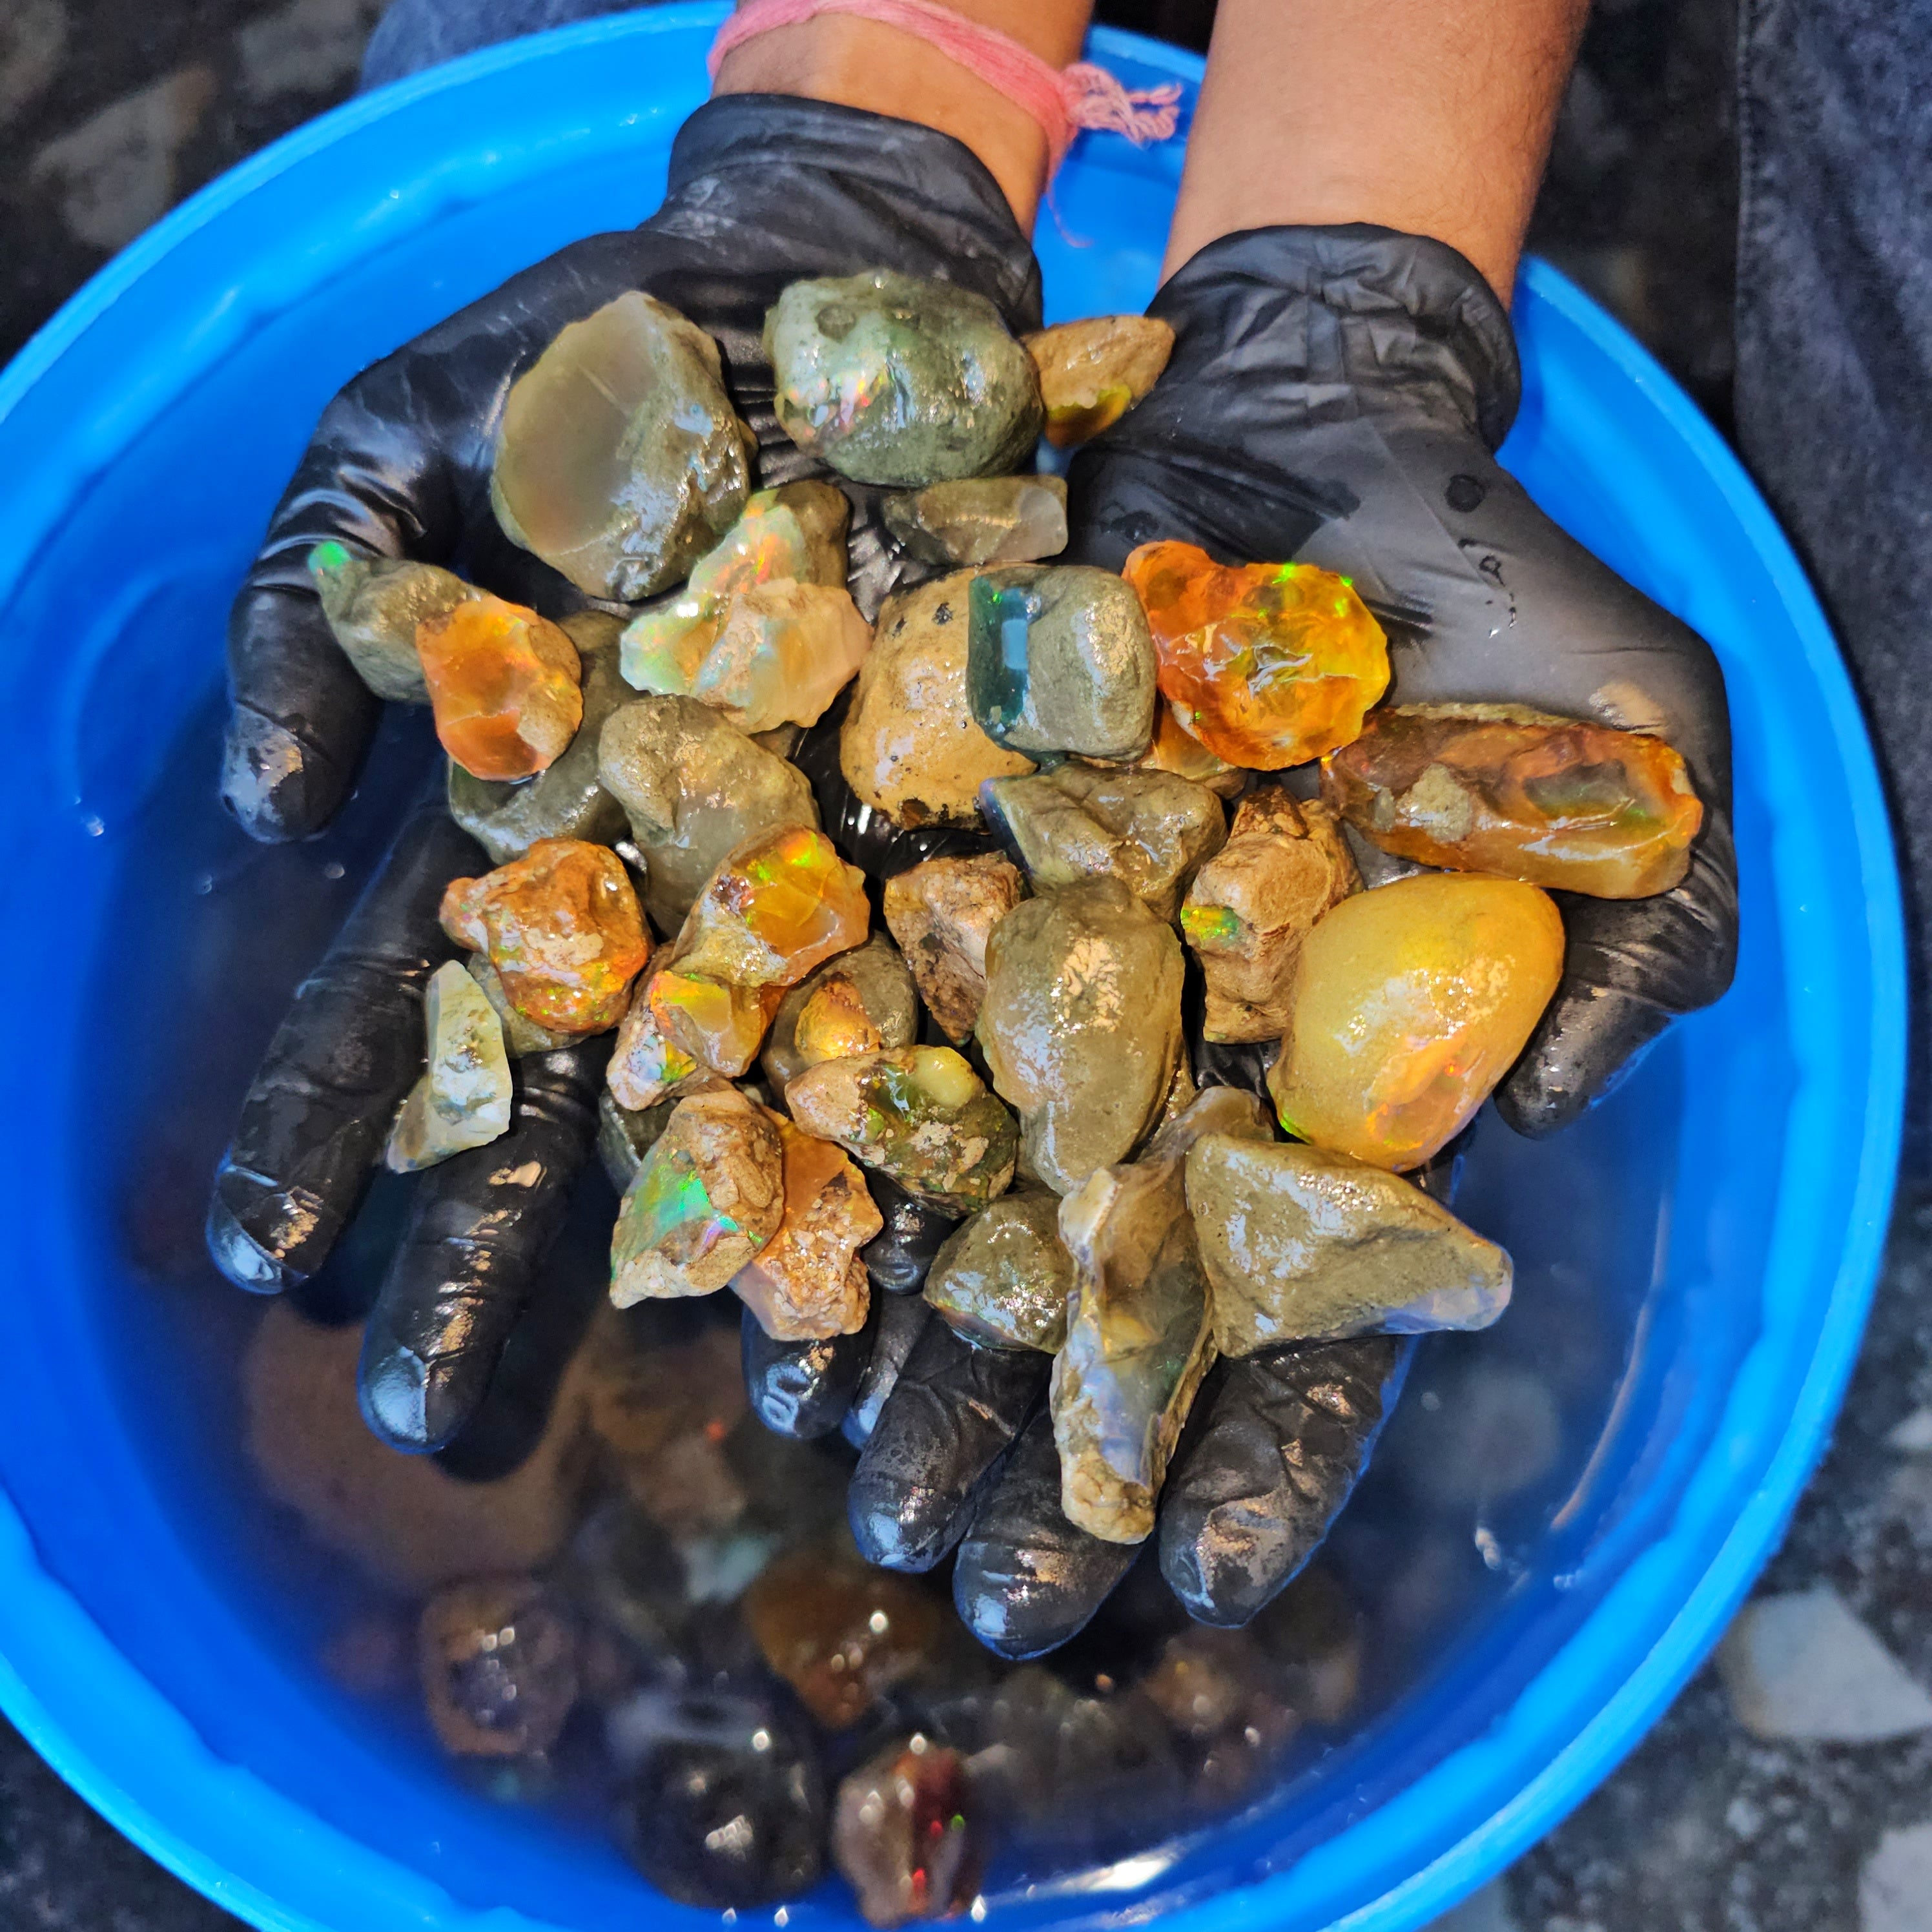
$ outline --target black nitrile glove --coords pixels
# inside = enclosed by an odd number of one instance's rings
[[[496,427],[508,388],[562,328],[628,291],[644,290],[687,316],[718,341],[733,401],[760,442],[760,488],[821,474],[778,430],[760,339],[765,312],[790,281],[881,266],[968,286],[994,301],[1016,333],[1039,326],[1037,265],[992,177],[958,142],[913,124],[785,97],[739,95],[700,108],[676,137],[663,208],[636,231],[596,236],[568,248],[355,379],[328,408],[234,609],[229,644],[233,700],[223,783],[226,802],[251,836],[268,841],[302,838],[326,822],[353,784],[377,707],[327,628],[307,568],[315,544],[333,538],[357,552],[448,565],[482,586],[560,616],[585,602],[563,578],[502,536],[488,490]],[[313,1275],[356,1210],[400,1101],[423,1066],[422,986],[452,950],[436,927],[436,905],[448,878],[488,869],[484,854],[432,804],[406,826],[389,860],[272,1044],[218,1179],[208,1232],[216,1261],[239,1284],[269,1292]],[[514,1062],[517,1098],[509,1135],[428,1172],[370,1324],[362,1367],[364,1409],[377,1432],[404,1449],[441,1447],[477,1408],[589,1154],[608,1040]],[[852,593],[868,616],[892,587],[899,564],[875,517],[876,493],[853,485]],[[784,1408],[784,1375],[765,1382],[798,1432],[837,1426],[866,1362],[868,1337],[846,1338],[810,1372],[843,1394]]]
[[[1730,982],[1736,942],[1727,718],[1721,676],[1706,646],[1550,524],[1493,458],[1518,402],[1517,358],[1505,314],[1471,266],[1442,244],[1369,227],[1256,230],[1205,248],[1160,294],[1151,309],[1176,329],[1174,357],[1151,395],[1076,458],[1070,474],[1069,560],[1118,569],[1142,543],[1190,540],[1223,562],[1306,560],[1349,576],[1389,632],[1396,702],[1512,702],[1618,726],[1656,728],[1684,754],[1707,814],[1688,878],[1674,892],[1619,903],[1558,893],[1569,937],[1564,978],[1552,1005],[1497,1097],[1504,1116],[1522,1132],[1547,1132],[1582,1112],[1675,1016],[1715,999]],[[922,1568],[957,1546],[955,1595],[966,1622],[1003,1654],[1035,1655],[1074,1634],[1125,1572],[1133,1550],[1088,1536],[1063,1516],[1050,1418],[1036,1404],[1009,1452],[997,1438],[1020,1402],[999,1412],[966,1345],[932,1323],[880,1415],[852,1486],[854,1531],[876,1561]],[[1162,1574],[1189,1611],[1210,1624],[1244,1623],[1286,1583],[1319,1542],[1364,1467],[1412,1349],[1392,1337],[1275,1349],[1218,1367],[1204,1388],[1167,1479],[1156,1531]],[[1261,1065],[1252,1052],[1197,1053],[1201,1076],[1250,1084]]]

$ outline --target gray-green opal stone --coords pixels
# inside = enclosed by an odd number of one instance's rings
[[[987,298],[950,284],[877,269],[844,278],[794,282],[767,314],[763,340],[775,375],[775,406],[781,425],[800,448],[858,482],[902,488],[1010,471],[1034,448],[1045,420],[1035,364]]]
[[[1031,1192],[1003,1196],[960,1226],[940,1247],[926,1279],[924,1298],[958,1333],[977,1343],[1056,1352],[1066,1337],[1067,1300],[1075,1279],[1072,1262],[1058,1238],[1059,1198],[1049,1192]]]
[[[458,604],[481,597],[484,593],[446,569],[406,560],[367,557],[332,540],[316,545],[309,555],[308,568],[330,629],[366,686],[379,697],[392,701],[428,704],[429,695],[416,645],[416,628],[424,620],[442,616]]]
[[[1039,475],[967,478],[932,484],[920,490],[887,496],[882,502],[884,524],[909,554],[918,560],[942,565],[979,566],[1028,562],[1059,554],[1067,542],[1066,484],[1057,476]]]
[[[1084,566],[1022,565],[986,571],[973,580],[969,592],[968,699],[976,720],[989,737],[1011,749],[1030,754],[1055,751],[1095,758],[1130,760],[1142,756],[1150,744],[1155,715],[1156,656],[1144,610],[1132,588],[1111,572]]]

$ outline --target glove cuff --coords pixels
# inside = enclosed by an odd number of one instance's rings
[[[1347,395],[1352,409],[1372,410],[1378,393],[1408,409],[1448,407],[1493,451],[1506,436],[1520,399],[1520,369],[1508,314],[1467,258],[1442,242],[1368,224],[1260,228],[1225,236],[1200,250],[1165,284],[1148,311],[1175,327],[1178,345],[1165,380],[1250,385],[1258,378],[1299,410],[1322,413],[1325,399]]]
[[[994,177],[974,152],[955,138],[920,124],[857,109],[785,95],[742,93],[718,98],[697,110],[684,123],[674,142],[664,208],[649,226],[662,232],[703,232],[716,224],[706,206],[718,200],[734,224],[762,224],[772,233],[826,238],[851,228],[890,238],[878,265],[943,278],[991,298],[1016,334],[1040,326],[1040,276],[1032,248]]]

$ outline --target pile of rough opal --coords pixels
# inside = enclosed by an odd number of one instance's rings
[[[422,1168],[507,1131],[515,1057],[613,1030],[602,1144],[625,1192],[611,1248],[615,1304],[734,1292],[778,1343],[856,1333],[881,1279],[982,1347],[1047,1352],[1066,1514],[1097,1537],[1131,1544],[1149,1535],[1168,1457],[1212,1360],[1307,1339],[1486,1324],[1508,1300],[1510,1260],[1407,1179],[1461,1132],[1522,1048],[1560,976],[1564,932],[1546,887],[1622,898],[1666,890],[1682,878],[1702,813],[1680,759],[1661,740],[1508,707],[1380,706],[1390,676],[1384,632],[1346,578],[1286,561],[1220,563],[1186,542],[1148,543],[1117,574],[1050,561],[1066,542],[1064,486],[1027,469],[1042,434],[1061,446],[1104,428],[1159,377],[1172,338],[1159,322],[1114,317],[1012,339],[989,304],[947,286],[879,272],[789,286],[766,322],[780,422],[800,450],[842,478],[761,489],[711,340],[662,303],[633,292],[564,331],[508,397],[490,494],[502,527],[594,602],[560,625],[431,567],[318,548],[311,568],[336,635],[374,691],[432,706],[455,815],[500,863],[448,888],[442,922],[470,957],[430,982],[427,1070],[394,1124],[390,1165]],[[957,1754],[915,1737],[854,1769],[829,1808],[833,1852],[876,1923],[952,1910],[973,1886]],[[900,586],[868,614],[846,587],[852,500],[878,506]],[[746,1616],[776,1669],[799,1594],[852,1587],[832,1574],[767,1576]],[[529,1650],[526,1714],[543,1707],[542,1619],[497,1607]],[[760,1882],[780,1893],[818,1870],[816,1826]],[[857,1668],[804,1696],[861,1694]]]

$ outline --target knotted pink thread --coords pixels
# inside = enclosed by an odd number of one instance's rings
[[[926,41],[1014,102],[1038,122],[1048,142],[1050,171],[1058,169],[1076,132],[1088,129],[1118,133],[1138,146],[1171,138],[1177,130],[1182,86],[1172,82],[1148,90],[1128,90],[1106,69],[1083,62],[1059,70],[1012,38],[928,0],[746,0],[722,27],[710,51],[707,67],[714,80],[725,55],[753,38],[826,14],[846,14],[888,26]]]

